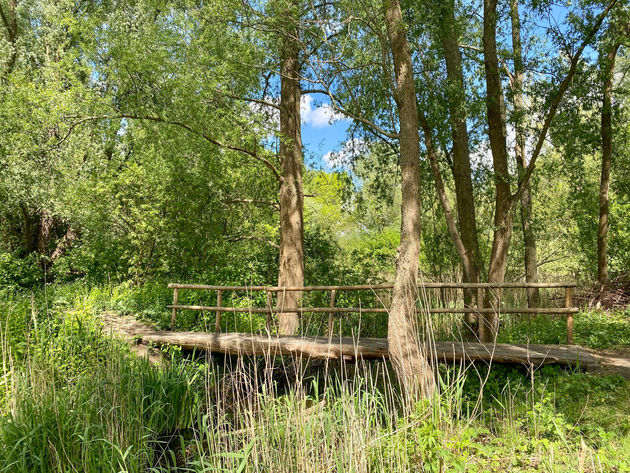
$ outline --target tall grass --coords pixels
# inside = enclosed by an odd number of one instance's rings
[[[576,471],[628,471],[630,454],[630,383],[614,377],[601,378],[570,371],[477,365],[441,366],[436,369],[440,390],[435,399],[420,402],[403,415],[399,390],[387,362],[347,364],[281,359],[214,358],[200,355],[185,355],[174,350],[158,368],[132,355],[128,347],[101,334],[96,316],[99,310],[125,304],[122,296],[109,288],[93,290],[77,287],[50,290],[31,301],[29,294],[5,299],[1,314],[2,384],[0,427],[0,472],[233,472],[319,472]]]

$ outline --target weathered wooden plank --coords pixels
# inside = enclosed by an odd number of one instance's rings
[[[333,307],[276,308],[242,307],[223,307],[192,305],[168,305],[167,308],[207,311],[215,311],[220,310],[224,312],[261,313],[288,313],[295,312],[302,313],[306,312],[317,313],[341,313],[345,312],[356,313],[387,313],[389,309],[383,308],[355,308]],[[499,313],[508,314],[574,314],[579,312],[579,309],[570,307],[566,308],[501,308]],[[483,308],[479,309],[475,307],[467,308],[460,308],[418,308],[418,312],[443,313],[465,313],[469,312],[480,313],[491,313],[495,312],[495,308]]]
[[[380,359],[388,357],[388,344],[386,339],[376,338],[327,337],[256,335],[233,333],[218,334],[195,332],[159,332],[142,335],[142,342],[160,345],[173,344],[188,350],[199,349],[235,355],[299,355],[315,358],[331,359],[348,358]],[[425,346],[431,358],[439,362],[481,361],[486,362],[522,364],[537,366],[547,364],[578,365],[587,370],[601,370],[605,361],[603,357],[593,350],[577,346],[549,345],[499,344],[468,342],[449,342],[441,341]],[[628,369],[627,375],[630,376],[630,362],[626,362]]]
[[[188,350],[199,349],[235,355],[304,355],[316,358],[341,358],[346,357],[381,358],[387,355],[387,340],[375,338],[361,339],[361,344],[356,344],[352,337],[335,338],[333,342],[329,343],[329,337],[314,337],[262,335],[253,335],[237,333],[230,333],[214,334],[198,332],[161,332],[142,336],[142,343],[153,343],[159,345],[169,344],[176,345]]]

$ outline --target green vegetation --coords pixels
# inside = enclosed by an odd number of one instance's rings
[[[574,342],[587,347],[630,354],[630,27],[628,0],[425,0],[341,0],[318,2],[302,0],[0,0],[0,472],[292,472],[469,471],[630,472],[630,383],[626,380],[553,367],[468,365],[429,367],[419,338],[557,344],[566,341],[565,319],[557,315],[498,315],[499,311],[436,315],[419,330],[412,294],[421,282],[574,281],[581,312],[575,316]],[[133,347],[102,332],[101,315],[131,316],[166,330],[171,322],[169,282],[227,285],[303,285],[395,283],[392,291],[337,292],[336,307],[387,307],[388,314],[344,314],[334,321],[334,334],[389,338],[389,362],[297,366],[295,360],[246,360],[167,349],[159,366],[137,357]],[[485,292],[484,307],[558,307],[563,293],[531,289]],[[321,335],[327,327],[326,314],[277,314],[272,333]],[[421,303],[444,308],[482,302],[471,291],[429,290]],[[265,327],[265,315],[223,313],[222,331],[255,332]],[[175,330],[208,331],[214,326],[214,314],[180,309]],[[329,306],[331,294],[286,291],[285,307]],[[266,294],[223,293],[224,307],[266,306]],[[217,292],[183,291],[179,303],[214,306]]]
[[[45,293],[4,293],[0,320],[4,356],[0,400],[0,472],[188,471],[193,472],[226,471],[410,471],[579,471],[624,472],[630,467],[630,382],[614,376],[602,377],[548,366],[530,373],[526,367],[474,366],[439,368],[442,390],[437,400],[419,402],[410,414],[404,412],[388,365],[380,362],[346,366],[343,371],[333,363],[324,375],[322,366],[301,369],[291,382],[276,374],[265,385],[264,362],[216,360],[171,351],[159,368],[131,353],[127,345],[102,335],[96,315],[105,309],[137,310],[150,317],[153,300],[146,289],[76,285],[48,286]],[[628,346],[629,315],[606,319],[597,313],[581,313],[576,319],[576,337],[587,329],[601,336],[584,339],[590,347]],[[545,333],[549,326],[534,320],[532,333]],[[276,373],[288,369],[277,364]]]

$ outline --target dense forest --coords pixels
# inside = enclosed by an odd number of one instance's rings
[[[420,340],[470,340],[488,343],[564,344],[564,318],[501,314],[501,303],[529,309],[562,306],[564,293],[537,287],[479,295],[476,289],[422,291],[422,283],[576,282],[575,344],[629,356],[630,336],[630,7],[625,0],[508,0],[411,2],[402,0],[126,0],[0,0],[0,344],[3,348],[0,387],[0,472],[33,471],[630,471],[630,382],[617,375],[595,375],[574,368],[486,364],[438,365]],[[388,338],[389,361],[302,365],[301,359],[214,357],[173,347],[161,349],[156,367],[102,327],[112,320],[138,320],[163,331],[171,326],[172,282],[227,286],[394,285],[388,293],[338,293],[339,307],[386,306],[387,314],[346,314],[330,325],[339,335]],[[323,334],[326,318],[279,310],[269,334],[286,336]],[[264,331],[265,314],[227,313],[215,326],[222,332]],[[214,331],[214,314],[184,310],[178,314],[177,331]],[[328,306],[327,293],[284,292],[283,307]],[[243,308],[266,304],[265,294],[225,294],[222,305]],[[417,316],[418,308],[451,305],[492,311]],[[179,303],[215,306],[216,293],[184,293]]]

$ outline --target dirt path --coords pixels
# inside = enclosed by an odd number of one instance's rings
[[[103,324],[103,332],[113,337],[121,339],[132,345],[132,349],[138,356],[146,358],[153,364],[160,364],[163,360],[162,352],[158,349],[149,347],[145,344],[140,343],[141,337],[158,333],[157,329],[146,323],[142,322],[131,316],[123,316],[119,315],[114,312],[104,312],[99,315],[99,318]]]

